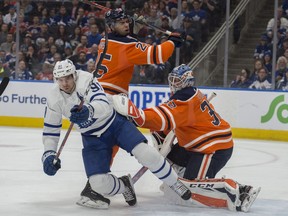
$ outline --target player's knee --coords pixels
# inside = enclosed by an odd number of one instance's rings
[[[139,143],[132,151],[132,153],[138,161],[140,163],[144,166],[149,167],[150,167],[157,164],[163,160],[163,159],[159,152],[154,148],[144,143]]]

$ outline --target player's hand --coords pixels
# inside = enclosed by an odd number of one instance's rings
[[[168,40],[174,41],[173,42],[175,46],[176,47],[178,48],[182,46],[182,43],[184,43],[186,38],[186,33],[184,32],[172,32],[170,36],[169,35]]]
[[[71,112],[70,121],[76,124],[80,124],[86,122],[90,116],[90,118],[92,118],[94,114],[94,109],[91,105],[87,104],[89,105],[83,105],[83,106],[79,111],[79,105],[75,105],[70,111]]]
[[[140,30],[141,29],[142,29],[144,25],[141,23],[145,23],[146,21],[145,17],[142,15],[138,16],[137,14],[134,14],[132,20],[133,18],[133,33],[137,35]]]
[[[46,174],[50,176],[54,176],[56,173],[61,167],[61,160],[58,158],[57,162],[54,165],[54,160],[56,156],[56,152],[54,151],[50,150],[45,152],[44,153],[42,157],[43,169],[43,170]]]

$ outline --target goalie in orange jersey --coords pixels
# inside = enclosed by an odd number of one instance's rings
[[[185,205],[195,205],[217,207],[225,207],[231,210],[243,211],[247,212],[258,195],[260,188],[256,189],[248,185],[242,185],[231,179],[215,179],[216,174],[224,167],[232,155],[233,147],[233,140],[230,125],[215,110],[213,106],[202,92],[198,88],[194,87],[194,77],[191,68],[186,65],[181,65],[174,68],[168,77],[169,84],[171,91],[171,96],[168,101],[158,106],[142,110],[137,108],[127,97],[119,95],[113,95],[114,108],[123,115],[131,117],[136,125],[154,131],[152,134],[157,148],[164,148],[167,156],[176,169],[184,184],[189,187],[192,193],[192,199],[184,202],[177,199],[174,202]],[[171,200],[174,196],[167,187],[162,187],[164,192]],[[162,145],[164,143],[173,143],[173,138],[177,138],[178,143],[172,146]]]

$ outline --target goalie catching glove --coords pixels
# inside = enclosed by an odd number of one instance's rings
[[[112,97],[115,110],[120,114],[128,117],[132,118],[132,119],[136,125],[140,127],[144,124],[145,120],[145,115],[143,110],[142,109],[138,109],[129,98],[125,95],[113,95]]]

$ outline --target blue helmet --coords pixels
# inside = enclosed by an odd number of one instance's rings
[[[179,90],[184,89],[182,88],[190,87],[194,85],[195,78],[194,78],[192,69],[188,66],[184,64],[181,65],[176,67],[175,67],[168,76],[169,88],[170,86],[171,91],[173,94]]]
[[[127,18],[130,19],[130,16],[126,14],[124,10],[121,8],[115,8],[117,9],[108,10],[110,11],[106,12],[105,16],[105,20],[108,25],[109,26],[114,25],[116,21]]]

